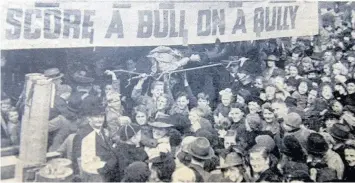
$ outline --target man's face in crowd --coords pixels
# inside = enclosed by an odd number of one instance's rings
[[[349,83],[348,82],[347,87],[348,94],[354,94],[355,92],[355,83]]]
[[[11,100],[9,99],[4,99],[6,100],[2,100],[1,103],[1,112],[8,112],[10,110],[11,106]]]
[[[96,115],[98,116],[94,116],[90,117],[90,125],[95,129],[101,129],[102,126],[104,122],[104,115]]]
[[[300,54],[294,53],[292,53],[292,57],[291,58],[293,62],[295,62],[299,61],[299,58]]]
[[[287,104],[281,103],[272,103],[272,108],[274,111],[274,113],[277,118],[281,118],[287,115],[288,109],[286,105]]]
[[[266,170],[269,164],[269,159],[263,157],[262,152],[253,152],[251,153],[250,154],[250,162],[252,170],[256,173],[261,173]]]
[[[224,145],[225,149],[227,149],[231,146],[236,145],[236,137],[234,136],[225,136],[224,139]]]
[[[270,69],[271,68],[275,66],[275,61],[267,61],[267,65]]]
[[[336,60],[340,60],[343,56],[343,52],[339,51],[337,52],[336,53],[335,58]]]
[[[306,82],[301,82],[298,87],[298,90],[301,95],[302,95],[306,94],[308,90],[308,86]]]
[[[295,77],[298,75],[298,69],[296,67],[292,66],[288,69],[290,69],[290,76]]]
[[[328,65],[324,65],[323,70],[323,71],[328,77],[331,73],[330,65],[326,64]]]
[[[167,98],[163,96],[159,96],[157,100],[157,108],[158,110],[162,110],[166,108],[167,102]]]
[[[271,86],[268,86],[268,88],[267,86],[265,90],[266,94],[265,92],[266,96],[266,99],[269,100],[273,100],[275,97],[276,88]]]
[[[237,65],[233,65],[231,66],[230,67],[230,72],[234,74],[238,72],[239,67]]]
[[[255,86],[257,88],[262,89],[263,87],[263,83],[261,78],[259,78],[255,79],[254,87]]]
[[[225,169],[223,173],[225,178],[227,178],[233,182],[235,182],[239,180],[242,176],[242,174],[237,167],[230,167],[226,169],[226,171]]]
[[[323,97],[324,98],[328,100],[332,98],[333,96],[332,92],[333,94],[333,92],[331,87],[327,85],[325,86],[323,86],[322,93],[321,93]]]
[[[203,107],[208,107],[209,105],[209,101],[205,99],[199,98],[198,101],[198,106]]]
[[[335,103],[331,106],[333,111],[338,114],[341,114],[343,110],[343,106],[339,101],[335,101],[337,102],[333,102]]]
[[[330,62],[332,59],[332,53],[330,52],[325,52],[324,55],[324,59],[326,62]]]
[[[308,95],[307,102],[307,103],[312,104],[315,100],[317,97],[317,93],[319,93],[315,90],[311,90]]]
[[[189,103],[189,101],[186,96],[182,96],[178,98],[176,102],[177,102],[177,104],[178,108],[182,109],[186,108]]]
[[[18,121],[19,116],[17,111],[11,111],[8,113],[8,117],[9,121],[17,123]]]
[[[228,115],[232,120],[234,122],[238,122],[243,118],[244,114],[239,108],[231,108],[231,109]]]
[[[222,95],[221,98],[222,104],[225,106],[229,106],[231,104],[232,100],[232,96],[230,95]]]
[[[157,84],[156,84],[152,90],[151,92],[153,96],[154,97],[156,98],[162,95],[163,93],[164,95],[164,85],[161,83]]]
[[[263,112],[263,116],[264,120],[268,123],[272,123],[273,122],[275,118],[275,114],[271,111],[267,109],[264,109]]]
[[[152,130],[153,134],[153,138],[155,139],[159,139],[164,137],[168,132],[168,129],[164,128],[153,128]]]
[[[143,125],[147,123],[147,117],[145,113],[143,112],[138,111],[136,114],[135,118],[137,123],[140,125]]]
[[[355,149],[351,148],[353,149],[348,148],[347,149],[346,148],[344,152],[345,156],[345,159],[349,166],[354,167],[355,165]]]

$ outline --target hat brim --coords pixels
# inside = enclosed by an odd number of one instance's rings
[[[192,146],[192,144],[189,144],[187,148],[186,147],[185,152],[193,156],[194,157],[204,160],[211,159],[214,155],[214,151],[212,147],[209,147],[209,151],[208,155],[204,156],[201,156],[194,153],[191,148]]]
[[[58,79],[63,77],[65,75],[62,73],[60,73],[59,76],[52,77],[48,76],[44,76],[47,77],[53,80]]]
[[[343,138],[338,136],[331,132],[328,133],[334,138],[338,140],[340,140],[345,141],[349,139],[350,138]]]
[[[173,125],[171,124],[169,124],[161,122],[150,122],[152,123],[148,123],[148,125],[156,128],[166,128],[173,127]]]
[[[215,167],[218,169],[222,169],[236,166],[241,165],[242,165],[242,163],[238,163],[234,162],[236,163],[229,163],[223,164],[219,166]]]

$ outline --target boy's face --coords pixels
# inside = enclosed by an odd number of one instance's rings
[[[263,112],[263,117],[266,122],[269,123],[273,122],[275,118],[275,116],[273,112],[267,109],[264,109]]]
[[[300,54],[294,53],[292,53],[292,59],[291,57],[292,61],[294,61],[295,62],[299,60],[299,58]]]
[[[310,104],[314,102],[317,97],[317,91],[315,90],[311,90],[308,95],[307,102],[308,103]]]
[[[298,90],[301,95],[302,95],[306,94],[308,90],[308,86],[307,83],[303,82],[301,82],[298,87]]]
[[[326,100],[327,98],[327,100],[332,98],[333,96],[332,92],[333,92],[331,87],[329,86],[324,86],[322,90],[322,95]]]
[[[17,122],[19,117],[18,113],[15,111],[11,111],[11,113],[10,111],[8,115],[9,121],[13,122]]]
[[[229,106],[231,104],[232,100],[232,96],[228,95],[222,95],[221,98],[222,104],[225,106]]]
[[[263,88],[263,84],[262,79],[258,78],[257,80],[256,78],[254,85],[255,87],[260,89]]]
[[[295,77],[298,75],[298,69],[295,67],[293,66],[289,68],[290,70],[290,76]]]
[[[178,98],[176,102],[177,102],[177,106],[181,109],[182,109],[186,108],[189,103],[189,101],[186,96],[182,96]]]
[[[10,99],[5,99],[7,100],[2,100],[1,103],[1,111],[4,112],[8,112],[9,111],[11,107],[11,103]]]
[[[340,114],[338,113],[342,113],[343,109],[343,105],[339,102],[336,102],[332,105],[332,109],[334,112]]]
[[[254,102],[249,102],[248,105],[248,107],[250,114],[255,114],[259,112],[260,111],[260,107],[258,103]]]
[[[158,96],[157,103],[157,108],[158,110],[162,110],[166,108],[167,103],[167,99],[165,97],[161,96],[159,98]]]
[[[348,82],[347,87],[348,94],[354,94],[355,92],[355,83],[349,83]]]
[[[205,99],[199,98],[198,101],[198,106],[200,106],[204,107],[209,106],[209,101]]]
[[[155,85],[151,92],[153,96],[154,97],[158,97],[162,95],[163,93],[164,95],[164,85],[162,84],[158,84],[156,85]]]

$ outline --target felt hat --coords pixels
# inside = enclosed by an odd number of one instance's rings
[[[233,152],[229,153],[226,157],[225,160],[221,165],[216,168],[221,169],[232,167],[239,165],[242,165],[243,164],[243,160],[241,156],[239,154],[235,152]]]
[[[264,60],[267,61],[279,61],[279,57],[278,59],[275,55],[270,55]]]
[[[302,147],[299,142],[295,137],[291,135],[287,135],[282,139],[282,143],[280,145],[280,152],[290,157],[294,157],[296,155],[300,155],[300,153],[304,153],[302,151]]]
[[[317,155],[323,155],[328,151],[329,147],[326,141],[322,135],[317,133],[312,133],[308,136],[306,148],[308,153],[310,154]]]
[[[76,112],[74,113],[78,112],[82,103],[82,100],[79,98],[70,97],[68,101],[67,109],[72,112]]]
[[[337,123],[333,125],[332,125],[330,129],[329,130],[329,134],[334,138],[338,140],[340,140],[344,141],[349,139],[350,132],[350,128],[346,125],[338,123]]]
[[[44,76],[48,78],[54,79],[58,79],[64,76],[64,74],[62,74],[58,68],[51,68],[44,71]]]
[[[276,145],[274,140],[273,139],[270,135],[259,135],[255,138],[255,143],[256,141],[257,145],[263,146],[269,151],[267,152],[271,152],[274,149]]]
[[[214,151],[211,146],[209,140],[203,137],[198,137],[198,138],[189,144],[186,150],[186,152],[194,157],[205,160],[210,159],[214,156]]]
[[[285,124],[292,127],[296,128],[300,128],[300,127],[302,123],[302,119],[300,115],[298,113],[292,112],[293,113],[289,113],[286,117],[284,121]]]
[[[93,82],[94,80],[94,78],[89,77],[87,72],[83,70],[79,70],[75,72],[72,76],[73,80],[78,83],[81,84],[89,84]]]
[[[309,57],[313,60],[317,60],[318,61],[322,60],[322,52],[313,52],[313,54]]]
[[[118,133],[119,139],[123,141],[126,141],[130,139],[135,135],[141,130],[141,127],[139,125],[135,124],[125,124],[127,125],[123,125],[119,128]]]
[[[169,122],[169,118],[167,117],[162,117],[158,118],[154,121],[156,122],[152,122],[148,123],[148,125],[153,127],[156,128],[166,128],[173,127],[174,125],[170,123]]]

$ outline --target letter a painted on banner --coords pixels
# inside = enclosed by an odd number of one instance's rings
[[[117,34],[117,38],[123,38],[124,36],[123,29],[123,25],[119,10],[114,10],[116,11],[113,11],[111,22],[105,36],[105,38],[111,38],[112,34]]]

